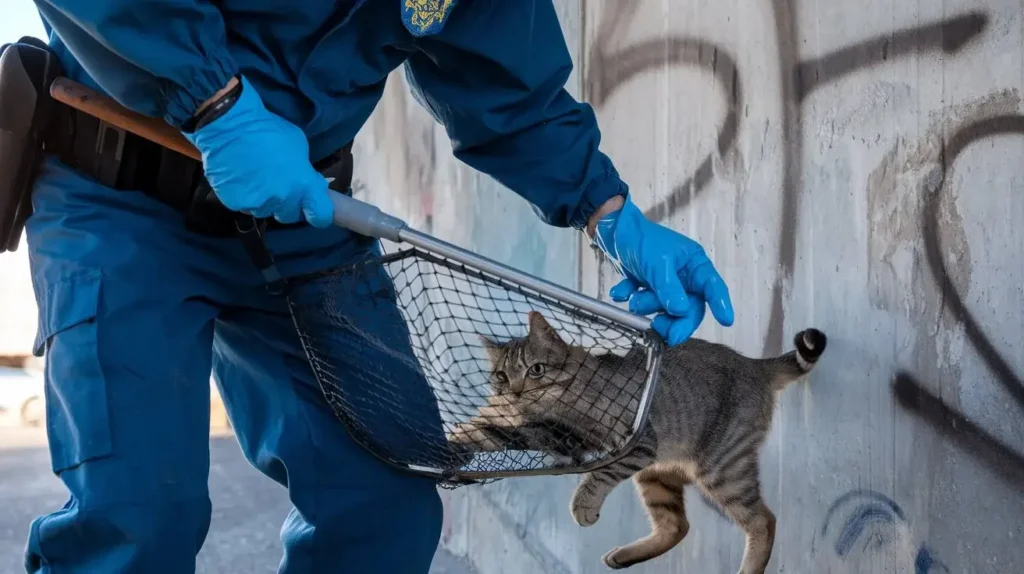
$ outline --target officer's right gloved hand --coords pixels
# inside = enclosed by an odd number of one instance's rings
[[[597,246],[605,252],[625,278],[611,289],[610,296],[616,302],[629,301],[630,311],[643,316],[658,312],[651,327],[662,336],[670,346],[679,345],[691,337],[704,319],[706,307],[710,307],[716,320],[725,327],[733,324],[734,312],[727,286],[700,244],[680,233],[647,219],[640,209],[627,197],[622,208],[601,218],[597,223],[594,238]]]
[[[310,163],[307,139],[301,129],[265,108],[255,88],[242,76],[242,90],[237,100],[222,116],[184,136],[201,152],[206,178],[219,200],[229,209],[250,214],[258,218],[273,217],[283,223],[295,223],[303,218],[313,226],[323,228],[332,225],[334,206],[328,194],[328,182]]]

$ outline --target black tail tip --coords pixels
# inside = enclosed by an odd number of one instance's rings
[[[810,328],[796,334],[794,338],[794,344],[798,352],[803,359],[809,362],[815,362],[823,353],[827,345],[827,337],[821,330]]]

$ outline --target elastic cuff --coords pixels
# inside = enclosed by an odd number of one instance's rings
[[[595,212],[610,199],[617,196],[628,196],[629,189],[614,170],[609,170],[604,177],[595,179],[588,185],[578,206],[570,221],[570,226],[581,231],[585,229],[591,215]]]
[[[163,94],[166,108],[164,118],[172,126],[180,128],[187,120],[191,118],[202,103],[209,99],[218,91],[225,87],[232,77],[238,75],[238,66],[225,50],[209,59],[206,66],[201,69],[197,69],[193,75],[187,78],[184,85],[173,84],[168,82],[164,85]]]
[[[189,118],[179,129],[187,136],[203,128],[223,116],[234,107],[240,98],[246,83],[243,78],[230,90],[209,104],[205,109]]]

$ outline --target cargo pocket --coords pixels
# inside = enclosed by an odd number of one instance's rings
[[[107,388],[98,350],[97,323],[102,277],[99,271],[82,271],[46,285],[38,299],[39,325],[33,351],[36,356],[45,356],[46,371],[45,382],[46,422],[53,472],[59,473],[88,461],[110,455],[112,448]]]

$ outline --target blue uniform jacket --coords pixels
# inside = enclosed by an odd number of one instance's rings
[[[489,175],[530,202],[542,219],[553,226],[582,228],[593,211],[611,197],[627,192],[609,158],[599,151],[600,132],[591,106],[578,102],[563,88],[573,65],[551,0],[229,0],[35,0],[55,47],[73,78],[103,91],[130,108],[179,126],[235,74],[242,73],[256,86],[268,108],[302,128],[309,139],[314,162],[350,142],[378,104],[388,73],[404,63],[415,96],[447,130],[456,158]]]

